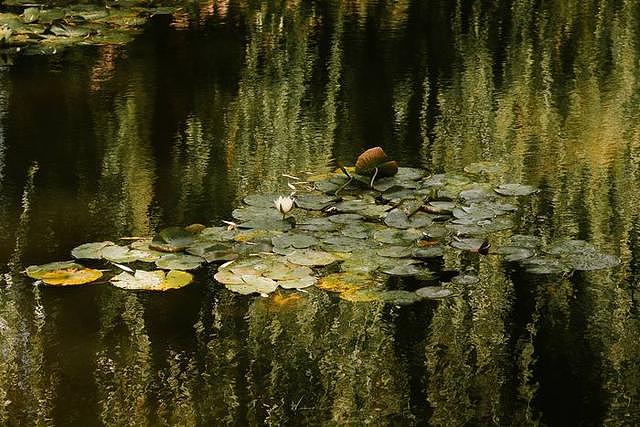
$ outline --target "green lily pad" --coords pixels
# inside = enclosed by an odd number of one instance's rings
[[[412,244],[417,240],[421,239],[423,236],[422,232],[415,229],[383,229],[385,230],[376,231],[374,234],[374,239],[380,242],[390,244],[396,245],[407,246]]]
[[[496,249],[495,252],[497,254],[504,255],[504,259],[509,262],[521,261],[525,259],[530,258],[535,254],[531,249],[518,247],[508,246],[504,246]]]
[[[164,291],[181,288],[189,284],[193,281],[193,276],[187,272],[181,271],[170,271],[167,273],[161,270],[149,271],[137,270],[133,275],[127,272],[123,272],[111,279],[111,283],[115,286],[123,289],[132,290]]]
[[[75,248],[71,251],[72,256],[77,259],[103,259],[102,250],[107,246],[116,245],[110,241],[104,241],[102,242],[98,242],[86,243],[79,246]]]
[[[441,245],[434,246],[423,248],[414,248],[411,253],[411,258],[418,258],[422,259],[435,258],[442,257],[445,253]]]
[[[441,299],[449,297],[453,295],[453,291],[447,288],[439,286],[429,286],[418,289],[415,291],[416,295],[422,298],[431,299]]]
[[[534,257],[523,260],[523,264],[527,272],[534,274],[554,274],[567,272],[569,269],[566,265],[559,260],[555,258],[547,257]]]
[[[175,253],[177,254],[166,254],[159,258],[155,263],[158,268],[165,270],[190,270],[199,268],[204,261],[201,257],[192,255]]]
[[[295,227],[302,230],[311,231],[325,231],[323,232],[334,231],[339,229],[340,225],[331,221],[326,217],[322,217],[320,218],[309,218],[299,221]]]
[[[187,249],[187,253],[204,259],[207,263],[211,263],[221,261],[229,261],[237,258],[238,255],[233,246],[221,242],[219,243],[201,242],[194,244]]]
[[[298,249],[304,249],[318,244],[319,242],[316,238],[310,235],[297,233],[288,233],[277,236],[273,236],[272,241],[273,245],[278,247],[285,248],[290,247]]]
[[[431,275],[429,270],[416,264],[406,264],[402,265],[397,265],[389,268],[385,268],[381,271],[389,275],[396,276],[401,276],[406,277],[419,275],[425,275],[426,272],[429,276]]]
[[[488,241],[482,239],[468,238],[455,238],[451,243],[452,247],[459,249],[482,254],[486,254],[490,246]]]
[[[538,191],[535,187],[521,184],[513,183],[508,184],[503,184],[496,188],[495,190],[498,194],[506,196],[527,196],[532,194]]]
[[[388,212],[384,220],[385,224],[391,227],[402,229],[427,227],[433,223],[432,218],[428,214],[421,212],[417,212],[409,218],[406,213],[399,209],[395,209],[389,212]]]
[[[117,263],[130,263],[139,261],[146,262],[155,262],[159,257],[155,251],[146,251],[135,249],[130,249],[129,247],[114,245],[108,245],[103,248],[101,252],[103,258],[109,261]]]
[[[181,227],[170,227],[160,231],[153,239],[149,247],[154,250],[162,252],[179,252],[185,249],[195,242],[194,235],[188,232]]]
[[[331,252],[351,252],[368,246],[367,242],[356,238],[337,235],[338,236],[330,236],[323,239],[321,243],[321,247],[325,250]]]
[[[328,217],[329,221],[338,224],[344,224],[357,223],[363,221],[364,217],[361,215],[350,213],[345,213],[343,214],[339,214]]]
[[[281,194],[272,193],[270,194],[251,194],[245,197],[243,200],[247,205],[260,208],[271,208],[275,207],[274,202]]]
[[[377,250],[376,252],[379,256],[395,258],[403,258],[411,256],[412,252],[412,248],[405,246],[387,246]]]
[[[325,195],[311,194],[303,194],[296,197],[295,202],[296,206],[303,209],[308,210],[320,211],[326,208],[332,204],[336,199],[335,197]]]
[[[323,266],[331,264],[338,260],[335,256],[328,252],[311,250],[307,249],[308,250],[299,250],[292,253],[287,256],[286,260],[294,264],[302,265],[307,266]]]

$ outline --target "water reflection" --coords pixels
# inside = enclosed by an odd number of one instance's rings
[[[530,425],[637,424],[640,420],[638,284],[640,280],[639,215],[640,156],[637,7],[633,1],[542,4],[519,0],[512,2],[399,1],[285,2],[208,1],[184,9],[182,16],[156,19],[145,34],[125,48],[77,48],[58,58],[24,57],[0,72],[0,260],[9,264],[0,289],[0,424],[113,424],[168,425],[331,423],[336,424]],[[261,298],[237,298],[211,283],[211,271],[203,272],[197,285],[170,295],[131,294],[104,286],[63,291],[35,288],[18,274],[22,265],[66,257],[70,248],[85,241],[149,234],[162,225],[221,222],[249,191],[287,191],[285,173],[323,170],[336,159],[348,162],[365,147],[379,144],[404,164],[461,173],[465,165],[481,159],[504,163],[504,179],[537,185],[543,192],[521,206],[517,229],[550,240],[563,236],[587,239],[623,259],[619,269],[561,277],[534,277],[492,258],[445,253],[443,268],[476,274],[481,280],[452,300],[403,308],[342,302],[321,291]],[[498,244],[509,236],[504,232],[493,237]]]

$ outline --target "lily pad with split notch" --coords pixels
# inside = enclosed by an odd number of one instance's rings
[[[168,227],[168,228],[161,230],[153,239],[149,247],[154,250],[162,252],[179,252],[185,249],[194,242],[194,235],[186,230],[182,227]]]

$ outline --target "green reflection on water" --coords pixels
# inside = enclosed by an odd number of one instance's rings
[[[203,272],[196,285],[162,298],[99,288],[57,291],[34,288],[17,274],[5,275],[0,290],[0,424],[208,425],[213,424],[360,424],[507,425],[605,423],[619,425],[640,423],[639,319],[637,286],[640,281],[640,169],[638,9],[635,1],[539,2],[519,0],[508,2],[205,2],[169,23],[160,21],[130,47],[72,51],[63,58],[25,59],[0,74],[0,258],[15,265],[57,258],[81,242],[134,234],[146,235],[163,225],[221,221],[248,191],[289,191],[281,174],[323,170],[334,158],[348,163],[363,147],[380,144],[403,164],[459,173],[471,162],[485,160],[503,162],[505,179],[539,186],[543,192],[521,207],[518,229],[550,240],[565,236],[586,239],[623,260],[616,270],[536,279],[489,256],[445,254],[444,268],[478,275],[479,282],[451,300],[402,308],[344,302],[322,292],[251,299],[235,297],[211,282],[212,272]]]

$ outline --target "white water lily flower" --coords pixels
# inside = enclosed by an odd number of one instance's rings
[[[288,196],[282,197],[284,196],[279,196],[274,202],[275,207],[282,213],[284,220],[285,215],[293,208],[294,200],[294,199]]]

